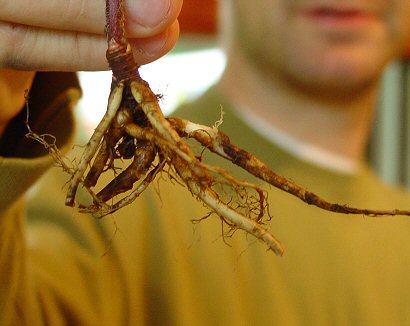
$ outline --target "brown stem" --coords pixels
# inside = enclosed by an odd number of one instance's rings
[[[108,40],[114,39],[118,44],[126,44],[127,42],[125,36],[125,24],[124,5],[123,0],[106,0],[106,25],[107,23],[106,29]]]
[[[139,65],[134,60],[130,44],[128,42],[125,33],[125,23],[124,0],[106,0],[106,28],[108,44],[106,55],[108,62],[113,73],[113,82],[116,83],[121,81],[136,80],[141,79],[138,71]]]

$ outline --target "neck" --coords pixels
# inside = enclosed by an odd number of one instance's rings
[[[352,162],[358,162],[362,157],[366,147],[376,100],[377,90],[377,85],[369,87],[358,95],[347,98],[322,98],[316,94],[301,91],[286,82],[274,78],[264,70],[250,64],[236,51],[229,59],[226,69],[218,86],[223,93],[232,101],[239,111],[245,110],[257,117],[267,125],[292,141],[287,143],[302,143],[335,157],[339,157]]]

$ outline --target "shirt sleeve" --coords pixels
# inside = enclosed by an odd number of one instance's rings
[[[29,278],[26,272],[29,260],[26,254],[27,241],[26,237],[24,196],[27,191],[44,172],[54,163],[44,146],[31,139],[25,137],[28,131],[26,124],[27,121],[32,130],[39,135],[54,135],[58,146],[64,153],[71,145],[74,132],[74,121],[72,108],[78,100],[81,93],[76,75],[72,73],[38,73],[29,94],[27,107],[23,108],[19,115],[8,125],[0,141],[0,290],[0,325],[24,325],[28,323],[26,317],[30,315],[33,320],[40,320],[34,317],[37,311],[32,303],[36,301],[27,290]]]

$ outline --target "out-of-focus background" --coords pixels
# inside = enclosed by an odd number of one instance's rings
[[[165,114],[170,114],[179,105],[185,101],[191,100],[200,95],[211,85],[216,82],[221,75],[225,65],[225,57],[218,43],[217,14],[217,0],[185,0],[180,18],[181,38],[176,48],[170,53],[156,62],[141,68],[141,74],[150,84],[154,92],[163,95],[161,106]],[[369,157],[378,174],[388,183],[404,185],[410,191],[410,50],[402,59],[395,62],[387,69],[382,84],[382,89],[372,139],[369,145]],[[81,72],[79,76],[84,91],[84,95],[78,107],[78,114],[86,124],[90,133],[105,112],[111,79],[111,72]]]

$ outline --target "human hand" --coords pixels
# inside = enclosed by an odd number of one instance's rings
[[[8,123],[20,110],[24,102],[23,92],[30,87],[34,75],[33,71],[61,71],[104,70],[109,68],[105,56],[107,41],[104,33],[105,27],[105,0],[36,0],[0,0],[0,69],[0,135]],[[182,5],[182,0],[125,0],[127,20],[126,27],[129,40],[134,49],[135,60],[139,64],[144,64],[155,60],[167,53],[176,43],[179,33],[177,18]]]
[[[104,33],[105,23],[105,0],[36,0],[0,0],[0,64],[0,68],[5,68],[23,70],[50,70],[67,71],[90,70],[104,70],[109,68],[105,58],[107,43]],[[143,64],[153,61],[168,52],[175,45],[179,32],[177,17],[182,5],[182,0],[125,0],[127,20],[126,27],[129,40],[134,49],[136,63]]]

